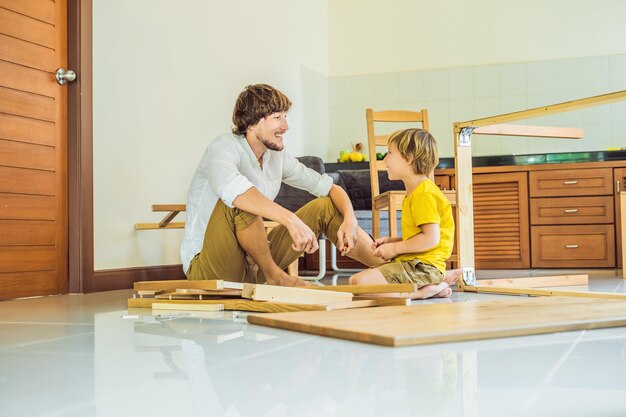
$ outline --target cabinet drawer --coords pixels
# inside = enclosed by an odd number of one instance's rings
[[[552,198],[539,198],[531,199],[530,206],[531,224],[535,225],[558,224],[583,224],[606,223],[613,223],[614,219],[614,207],[613,196],[600,196],[598,197],[574,197]]]
[[[529,185],[531,197],[579,196],[582,195],[612,195],[613,191],[612,172],[610,168],[592,169],[557,170],[549,171],[531,171]]]
[[[614,230],[612,225],[597,225],[589,226],[531,226],[532,262],[532,267],[615,267],[615,251]]]

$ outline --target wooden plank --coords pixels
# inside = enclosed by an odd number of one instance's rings
[[[459,263],[462,267],[469,269],[475,267],[474,241],[474,213],[473,200],[472,177],[472,162],[471,147],[467,146],[459,146],[459,142],[458,133],[455,133],[457,146],[456,145],[455,168],[455,188],[457,191],[457,202],[458,212],[457,225],[458,229],[457,238],[457,247]]]
[[[404,306],[411,305],[411,298],[391,297],[383,297],[369,298],[366,296],[355,296],[352,300],[368,300],[368,299],[377,301],[377,306]]]
[[[271,302],[236,299],[195,300],[158,300],[151,298],[130,298],[127,302],[129,308],[151,308],[152,304],[156,302],[160,303],[207,304],[223,304],[225,310],[262,312],[266,313],[287,312],[317,311],[321,310],[326,311],[330,309],[327,305],[279,303]]]
[[[0,32],[6,35],[53,49],[55,49],[55,34],[54,25],[38,20],[23,14],[20,14],[0,6]]]
[[[514,136],[539,137],[554,138],[577,139],[582,138],[584,134],[583,129],[579,128],[552,127],[542,126],[512,125],[508,124],[495,124],[476,128],[473,132],[474,135],[491,135]]]
[[[56,167],[56,151],[54,147],[45,146],[0,139],[0,165],[21,168],[26,168],[51,171],[54,171]]]
[[[185,222],[171,222],[164,227],[160,227],[158,223],[139,223],[135,224],[135,229],[138,230],[144,230],[167,229],[183,229],[185,226]]]
[[[0,61],[0,86],[7,87],[12,89],[24,91],[49,97],[54,97],[59,86],[54,80],[54,76],[50,73],[30,68],[4,61]]]
[[[623,191],[619,193],[620,203],[620,226],[622,241],[621,249],[622,265],[623,278],[626,278],[626,192]]]
[[[48,271],[57,269],[56,251],[54,246],[16,246],[14,247],[4,247],[0,248],[0,269],[3,273],[24,272]]]
[[[375,122],[422,122],[423,120],[427,120],[427,116],[423,113],[427,111],[424,109],[418,112],[413,111],[399,110],[374,111],[372,115],[372,120]],[[424,129],[428,130],[428,127],[424,125]]]
[[[216,290],[185,289],[179,289],[172,291],[167,290],[160,292],[154,296],[159,299],[207,299],[221,297],[241,297],[241,290],[224,289]]]
[[[55,3],[49,0],[0,0],[0,7],[1,7],[26,15],[51,24],[55,24]]]
[[[550,287],[565,286],[588,285],[588,275],[580,274],[582,275],[565,275],[555,276],[533,277],[511,278],[485,279],[476,280],[480,286],[514,288],[531,288]]]
[[[224,304],[209,304],[169,303],[156,302],[152,304],[152,310],[167,310],[190,311],[224,311]]]
[[[43,145],[54,146],[56,136],[54,123],[5,114],[0,114],[0,138],[10,140]]]
[[[54,98],[47,97],[39,95],[6,88],[0,86],[0,112],[25,117],[54,122],[55,118],[55,102]]]
[[[322,286],[317,286],[301,287],[302,289],[311,290],[342,292],[346,292],[354,294],[383,293],[412,293],[418,290],[417,284],[381,284],[379,285],[344,285]]]
[[[0,194],[0,219],[29,220],[55,220],[56,204],[55,197],[47,196],[38,196],[1,193]]]
[[[379,305],[378,300],[370,299],[365,299],[361,300],[357,300],[340,302],[334,302],[325,304],[329,307],[329,311],[332,310],[346,309],[357,308],[374,307]]]
[[[52,221],[38,221],[0,220],[0,246],[51,246],[55,245],[56,233],[56,224]]]
[[[54,196],[56,191],[56,180],[54,172],[0,166],[0,178],[3,178],[0,182],[0,193],[7,193],[26,194]]]
[[[159,228],[163,228],[169,225],[172,221],[179,213],[179,211],[172,211],[167,214],[158,224]]]
[[[511,122],[538,117],[591,107],[599,105],[612,103],[617,101],[626,100],[626,90],[615,92],[561,103],[515,112],[505,114],[496,116],[473,120],[462,122],[454,123],[454,131],[456,132],[465,127],[478,127]]]
[[[12,62],[32,68],[38,69],[53,74],[56,70],[56,64],[55,51],[49,48],[24,41],[0,34],[0,60]]]
[[[154,212],[175,211],[186,211],[186,205],[184,204],[155,204],[151,206],[151,210]]]
[[[524,295],[532,296],[555,297],[590,298],[607,300],[621,300],[626,301],[626,294],[622,293],[597,292],[591,291],[552,290],[532,288],[493,287],[485,286],[468,286],[464,286],[464,291],[471,292],[497,294]]]
[[[332,311],[270,314],[260,315],[251,313],[247,318],[249,323],[262,325],[363,342],[391,346],[400,346],[465,341],[610,327],[620,327],[626,325],[626,303],[622,300],[604,300],[567,297],[516,297],[503,299],[473,302],[417,304],[406,306],[382,307]]]
[[[167,290],[175,290],[179,288],[211,290],[219,290],[224,288],[224,284],[223,280],[163,280],[159,281],[138,281],[133,284],[133,289],[137,291],[140,290],[156,290],[160,291]]]
[[[310,304],[321,304],[352,301],[353,293],[339,292],[334,292],[298,287],[286,287],[261,284],[249,284],[245,283],[243,290],[242,297],[259,301],[269,301],[285,303]]]

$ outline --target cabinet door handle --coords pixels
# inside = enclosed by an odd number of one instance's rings
[[[571,244],[569,245],[565,245],[565,248],[570,249],[574,249],[579,248],[579,245],[575,244]]]
[[[616,193],[619,194],[621,190],[619,189],[621,188],[620,185],[620,180],[617,180],[616,183]]]
[[[576,209],[566,209],[565,208],[564,213],[576,213],[580,210]]]
[[[578,180],[570,180],[568,181],[563,181],[563,184],[566,185],[573,185],[578,183]]]

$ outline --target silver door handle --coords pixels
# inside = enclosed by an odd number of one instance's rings
[[[72,82],[76,80],[77,76],[75,72],[71,70],[66,70],[63,68],[59,68],[55,73],[55,77],[59,85],[64,85],[68,82]]]
[[[578,247],[580,246],[576,244],[573,244],[569,245],[565,245],[565,248],[570,249],[580,248]]]
[[[576,213],[580,210],[576,209],[566,209],[565,208],[564,213]]]
[[[578,180],[573,180],[569,181],[563,181],[563,184],[566,185],[570,185],[577,184],[578,182]]]

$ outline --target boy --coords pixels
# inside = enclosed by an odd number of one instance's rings
[[[451,293],[449,286],[455,283],[459,275],[455,270],[446,275],[445,262],[451,255],[454,237],[454,225],[450,203],[440,190],[428,177],[433,171],[439,161],[436,141],[430,133],[423,129],[408,129],[393,133],[388,140],[389,151],[383,162],[387,165],[389,180],[403,180],[407,193],[402,206],[402,238],[385,237],[376,239],[373,245],[374,254],[387,263],[360,272],[351,277],[349,282],[354,285],[396,283],[416,283],[419,289],[410,295],[412,299],[424,299],[432,297],[450,297]]]

